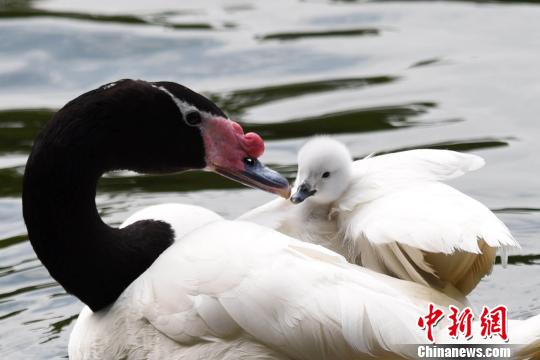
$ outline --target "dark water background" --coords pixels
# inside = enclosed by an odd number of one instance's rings
[[[64,357],[71,327],[82,305],[51,279],[29,245],[21,213],[21,177],[33,137],[54,111],[76,95],[110,81],[125,77],[176,81],[207,94],[250,130],[258,131],[267,141],[267,151],[263,160],[292,178],[295,173],[295,153],[306,137],[320,133],[332,133],[351,148],[355,156],[420,147],[445,148],[476,153],[487,159],[487,167],[453,182],[455,186],[485,203],[503,219],[524,248],[512,256],[507,270],[497,265],[492,276],[481,283],[470,298],[476,305],[506,303],[513,317],[523,318],[540,312],[540,123],[540,6],[532,2],[452,2],[256,1],[245,0],[223,1],[103,1],[78,0],[14,1],[0,0],[0,357],[4,359]],[[97,202],[102,215],[110,224],[117,224],[138,209],[148,205],[173,201],[203,205],[231,218],[269,199],[271,195],[245,188],[212,174],[190,173],[164,177],[142,176],[119,172],[101,180]]]

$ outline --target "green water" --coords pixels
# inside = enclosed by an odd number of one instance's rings
[[[331,133],[348,145],[357,158],[372,153],[423,147],[445,148],[476,153],[487,159],[487,167],[453,182],[455,186],[488,205],[507,224],[524,248],[513,256],[506,270],[497,264],[492,276],[481,283],[470,298],[476,305],[505,303],[515,318],[523,318],[540,312],[540,124],[540,7],[533,2],[430,2],[278,1],[126,1],[0,1],[0,357],[9,359],[66,357],[69,332],[82,305],[54,282],[37,259],[27,239],[21,212],[21,177],[33,137],[55,110],[80,93],[123,77],[177,81],[208,95],[248,129],[259,132],[268,142],[264,161],[293,179],[295,172],[295,153],[309,135]],[[231,218],[273,197],[247,188],[212,174],[193,172],[166,177],[140,176],[130,173],[112,173],[100,181],[97,203],[103,217],[111,224],[119,224],[131,213],[150,204],[173,201],[203,205]]]

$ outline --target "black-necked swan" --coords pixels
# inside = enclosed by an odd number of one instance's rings
[[[422,149],[399,152],[353,161],[346,146],[331,137],[313,137],[298,152],[298,172],[290,201],[278,199],[244,214],[239,218],[267,225],[296,238],[325,246],[343,255],[350,261],[379,272],[439,289],[460,299],[474,288],[483,276],[491,272],[497,247],[502,250],[502,262],[506,263],[508,249],[520,247],[506,226],[484,205],[442,182],[484,166],[484,160],[478,156],[451,151]]]
[[[96,186],[101,175],[108,171],[124,169],[145,173],[171,173],[191,169],[208,169],[257,187],[276,192],[288,192],[288,182],[279,174],[262,166],[256,159],[264,150],[264,143],[256,133],[244,134],[240,125],[228,119],[221,109],[203,96],[175,83],[124,80],[106,85],[77,97],[62,108],[37,136],[25,169],[23,189],[23,212],[30,240],[39,258],[53,276],[67,291],[76,296],[93,310],[99,310],[112,303],[129,284],[150,266],[160,253],[170,246],[174,238],[174,233],[168,224],[156,221],[142,221],[121,230],[109,227],[101,219],[95,205]]]
[[[417,325],[418,318],[426,314],[428,302],[449,303],[454,301],[429,287],[400,280],[347,263],[343,257],[322,247],[293,239],[268,228],[246,222],[225,220],[211,211],[195,206],[168,204],[146,208],[133,215],[118,229],[107,226],[98,215],[95,203],[96,184],[102,172],[115,169],[128,169],[146,173],[168,173],[188,169],[211,169],[254,186],[287,195],[289,186],[276,173],[265,169],[255,158],[262,153],[263,142],[257,135],[243,134],[239,125],[229,121],[218,107],[203,97],[177,84],[123,80],[97,89],[72,101],[59,111],[37,138],[25,172],[23,200],[25,221],[36,253],[55,279],[87,305],[81,312],[70,337],[69,355],[72,359],[360,359],[372,354],[397,358],[395,354],[413,357],[417,349],[402,344],[424,342],[424,335]],[[523,342],[529,338],[515,332],[516,340]],[[534,324],[527,322],[529,329],[536,329]]]

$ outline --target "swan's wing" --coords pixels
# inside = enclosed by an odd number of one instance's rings
[[[444,184],[436,182],[418,182],[417,184],[390,191],[349,211],[340,212],[340,225],[344,232],[345,241],[354,243],[361,257],[362,264],[375,270],[422,283],[418,277],[427,279],[426,275],[431,274],[457,285],[465,289],[474,287],[479,280],[491,270],[495,255],[495,248],[501,248],[503,265],[507,262],[507,249],[520,247],[506,226],[487,208],[479,202]]]
[[[317,232],[315,232],[317,236],[313,239],[310,236],[310,232],[305,230],[311,225],[304,215],[302,206],[297,206],[287,199],[277,198],[273,200],[247,212],[238,217],[236,220],[241,221],[245,221],[253,223],[278,231],[283,234],[305,241],[325,246],[331,249],[334,244],[331,237],[321,235],[319,231],[327,230],[316,225]],[[332,235],[337,232],[331,231]]]
[[[479,202],[445,184],[435,183],[421,183],[397,191],[393,191],[375,200],[357,207],[351,212],[346,224],[348,235],[353,238],[363,235],[373,244],[383,244],[397,242],[429,252],[451,254],[457,250],[475,253],[481,253],[478,242],[481,238],[491,247],[519,247],[507,228],[489,209]]]
[[[354,167],[358,169],[369,167],[368,172],[373,175],[376,174],[382,176],[393,174],[398,175],[398,178],[409,180],[426,180],[439,181],[446,180],[458,177],[470,171],[476,170],[484,166],[485,162],[480,156],[447,150],[421,149],[414,150],[404,151],[376,156],[371,156],[365,159],[354,162]]]
[[[353,165],[353,179],[350,189],[340,201],[339,207],[343,209],[352,209],[358,204],[370,201],[386,193],[391,189],[399,188],[420,181],[442,181],[452,179],[460,176],[467,172],[481,168],[486,162],[480,157],[475,155],[446,150],[418,149],[370,157],[355,161]]]
[[[281,198],[277,198],[272,200],[243,214],[235,220],[247,221],[276,230],[281,231],[284,223],[294,215],[294,206],[289,200]]]
[[[357,357],[361,354],[404,351],[400,344],[421,342],[423,337],[416,324],[419,316],[423,316],[428,301],[442,303],[451,301],[433,290],[413,283],[397,280],[348,263],[339,255],[319,246],[297,241],[275,231],[249,223],[221,221],[206,226],[178,241],[161,255],[144,275],[146,300],[145,316],[158,330],[175,341],[186,344],[202,341],[222,341],[239,336],[246,336],[295,358],[302,359],[332,359]]]

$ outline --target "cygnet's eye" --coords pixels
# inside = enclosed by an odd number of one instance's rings
[[[189,111],[185,116],[185,120],[188,125],[192,126],[196,126],[200,124],[202,120],[200,113],[197,111]]]
[[[328,178],[330,176],[330,172],[326,171],[328,172],[324,172],[322,175],[322,178]]]

